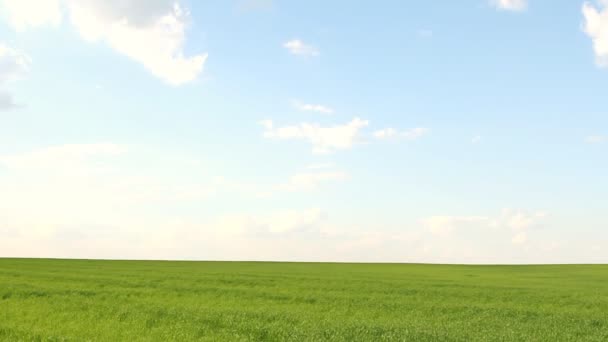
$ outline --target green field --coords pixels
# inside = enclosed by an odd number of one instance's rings
[[[444,265],[220,262],[105,261],[26,259],[0,259],[0,341],[77,341],[88,340],[111,341],[183,341],[188,340],[225,341],[398,341],[608,341],[608,265],[536,266],[452,266]]]

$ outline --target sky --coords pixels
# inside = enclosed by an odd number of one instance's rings
[[[608,255],[608,1],[498,0],[354,2],[350,1],[214,0],[0,0],[0,257],[42,257],[65,258],[393,262],[455,263],[607,263]]]

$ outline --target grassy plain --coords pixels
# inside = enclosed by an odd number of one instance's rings
[[[0,259],[0,341],[184,341],[191,340],[214,341],[540,341],[608,341],[608,265],[522,266],[483,266],[388,264],[126,261],[18,259]]]

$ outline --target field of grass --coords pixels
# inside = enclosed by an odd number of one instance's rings
[[[215,341],[398,341],[608,341],[608,265],[537,266],[455,266],[441,265],[221,262],[103,261],[79,260],[0,259],[0,341],[75,341],[88,340],[111,341],[181,341],[192,340]]]

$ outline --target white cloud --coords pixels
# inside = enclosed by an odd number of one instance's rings
[[[288,182],[278,186],[279,190],[288,191],[308,191],[317,189],[320,184],[323,183],[333,181],[341,181],[345,180],[349,177],[346,173],[339,171],[328,171],[324,172],[308,172],[298,173],[292,176]]]
[[[527,7],[527,0],[491,0],[491,3],[497,8],[501,10],[514,11],[522,11],[526,9]]]
[[[31,58],[23,52],[0,43],[0,110],[6,110],[14,108],[18,106],[14,100],[12,94],[3,89],[6,85],[8,83],[21,79],[28,73],[31,63]]]
[[[112,48],[145,66],[151,73],[172,85],[179,85],[194,80],[201,71],[208,55],[202,54],[184,58],[183,49],[188,13],[177,4],[172,1],[155,1],[156,6],[151,6],[149,1],[141,1],[135,5],[120,7],[109,6],[105,1],[89,1],[89,3],[72,1],[70,5],[72,21],[84,39],[88,41],[105,40]]]
[[[474,263],[540,263],[605,261],[604,248],[591,249],[589,245],[604,246],[607,240],[587,241],[557,240],[550,235],[531,235],[531,230],[512,231],[505,226],[500,229],[490,226],[484,217],[458,217],[443,220],[454,226],[449,238],[439,238],[428,230],[406,225],[390,228],[381,224],[369,226],[367,222],[353,223],[352,216],[343,222],[320,207],[290,208],[273,211],[254,209],[244,212],[235,207],[232,198],[229,212],[220,209],[221,214],[210,207],[206,214],[196,217],[183,214],[183,205],[173,209],[164,202],[158,207],[139,207],[135,205],[116,207],[114,202],[124,193],[98,199],[100,187],[90,189],[97,179],[88,184],[77,183],[76,186],[85,186],[82,192],[66,194],[73,199],[67,202],[65,191],[39,199],[40,189],[37,184],[22,198],[7,198],[4,191],[0,201],[0,256],[145,259],[232,260],[321,261]],[[7,182],[0,178],[0,191]],[[442,227],[442,220],[433,221]],[[37,215],[27,215],[34,210]]]
[[[540,229],[547,218],[544,212],[506,209],[494,216],[435,216],[417,223],[395,222],[394,217],[384,217],[362,212],[360,217],[344,212],[342,217],[328,214],[327,208],[315,206],[295,207],[289,198],[281,198],[278,210],[267,210],[267,203],[258,206],[258,201],[243,201],[232,193],[214,194],[213,189],[225,191],[225,184],[218,182],[207,184],[211,177],[205,176],[206,163],[193,163],[189,156],[175,156],[180,152],[111,143],[56,145],[24,152],[0,155],[0,256],[97,258],[254,260],[349,261],[484,263],[605,261],[605,248],[591,250],[590,245],[604,246],[606,241],[600,235],[592,242],[582,240],[576,246],[567,236],[551,236],[552,231]],[[333,169],[306,169],[281,183],[257,184],[255,189],[279,191],[308,191],[328,182],[342,181],[346,175]]]
[[[126,152],[126,147],[120,145],[109,143],[97,143],[95,144],[70,144],[41,148],[28,152],[19,154],[0,156],[0,164],[13,169],[52,169],[63,168],[67,170],[74,167],[90,158],[100,156],[115,156]]]
[[[259,124],[263,126],[266,130],[272,130],[274,126],[274,125],[273,121],[269,119],[267,119],[259,121]]]
[[[327,183],[343,181],[349,178],[348,174],[339,170],[321,170],[333,167],[330,165],[319,164],[312,167],[307,167],[307,171],[297,172],[284,181],[268,184],[244,182],[226,179],[222,177],[218,183],[219,188],[230,193],[234,193],[261,198],[269,198],[281,193],[300,192],[307,192],[319,190],[320,186]]]
[[[0,3],[9,16],[8,20],[12,27],[18,31],[23,31],[31,27],[37,27],[47,25],[58,26],[62,19],[60,0],[4,0]]]
[[[503,209],[501,216],[498,220],[493,222],[493,226],[503,226],[508,228],[514,231],[520,231],[529,229],[536,226],[542,222],[546,218],[547,214],[545,212],[539,211],[532,213],[523,210]]]
[[[471,143],[476,144],[480,143],[482,139],[482,137],[478,135],[476,136],[475,136],[471,139]]]
[[[434,216],[421,220],[420,223],[427,228],[430,233],[437,236],[446,237],[450,235],[455,229],[463,225],[472,224],[483,222],[487,222],[489,220],[485,217],[479,216]]]
[[[403,132],[403,136],[408,140],[415,140],[425,135],[429,132],[429,129],[421,127],[417,127],[419,128],[414,128]]]
[[[513,241],[518,241],[518,243],[522,243],[526,241],[524,232],[530,229],[540,226],[548,215],[543,211],[531,212],[522,210],[506,209],[502,210],[501,214],[494,217],[480,216],[433,216],[419,221],[431,234],[442,237],[446,237],[451,235],[457,231],[467,230],[472,228],[505,230],[514,233]]]
[[[373,134],[374,137],[380,139],[386,139],[395,137],[398,134],[396,129],[392,128],[385,128],[387,129],[376,130]]]
[[[29,70],[31,63],[31,58],[23,52],[0,43],[0,85],[4,85],[5,83],[21,79]]]
[[[180,85],[194,80],[201,71],[208,54],[200,54],[188,57],[183,54],[186,27],[189,21],[189,13],[173,0],[146,1],[142,0],[125,1],[117,0],[70,0],[56,1],[48,0],[39,1],[29,0],[3,0],[3,4],[10,16],[10,20],[16,30],[48,24],[58,24],[61,20],[61,8],[65,8],[69,14],[71,22],[82,38],[89,42],[103,41],[116,51],[143,65],[148,71],[172,85]]]
[[[377,130],[373,132],[373,136],[378,139],[384,139],[403,138],[407,140],[415,140],[425,135],[429,132],[429,129],[421,127],[417,127],[419,128],[414,128],[400,132],[394,128],[388,128]]]
[[[81,220],[85,222],[95,216],[98,223],[108,219],[110,215],[105,215],[104,210],[115,203],[120,196],[112,197],[105,179],[102,175],[107,159],[111,159],[122,152],[122,147],[114,144],[98,144],[66,145],[41,148],[25,152],[9,154],[0,156],[0,167],[5,172],[0,182],[0,212],[4,212],[6,216],[2,218],[2,223],[14,227],[24,227],[20,231],[24,234],[31,234],[36,236],[51,234],[57,226]],[[36,216],[30,213],[36,211]]]
[[[156,205],[166,209],[185,201],[193,202],[203,200],[214,194],[214,184],[206,181],[193,182],[183,178],[181,170],[192,168],[192,165],[177,164],[180,173],[174,175],[167,173],[173,160],[164,155],[163,171],[148,166],[145,158],[137,158],[143,153],[139,150],[132,154],[125,146],[109,143],[92,144],[73,144],[47,147],[19,153],[0,155],[0,165],[3,175],[0,180],[0,232],[5,227],[23,237],[22,248],[40,238],[52,238],[56,233],[71,227],[77,227],[81,234],[87,234],[98,226],[116,230],[110,234],[121,243],[120,239],[128,232],[138,235],[145,234],[154,222],[165,215],[155,210]],[[152,160],[157,163],[159,155],[153,155]],[[104,240],[95,243],[109,243]]]
[[[608,0],[601,0],[597,2],[598,8],[588,1],[583,4],[582,11],[585,21],[583,27],[584,32],[592,39],[593,48],[598,66],[603,67],[608,67]]]
[[[269,235],[284,235],[313,232],[318,233],[320,229],[320,224],[325,220],[326,214],[321,210],[316,208],[305,210],[293,210],[279,211],[264,215],[234,215],[223,217],[217,220],[212,226],[221,234],[232,236],[236,235],[241,236],[254,236],[263,237]]]
[[[323,105],[317,104],[310,104],[302,103],[298,101],[294,101],[293,104],[296,109],[300,111],[319,112],[317,113],[328,114],[333,114],[334,110],[331,108]]]
[[[333,168],[335,164],[331,163],[314,163],[316,164],[311,164],[306,167],[307,169],[312,170],[316,170]]]
[[[314,123],[301,123],[296,125],[276,127],[271,120],[265,120],[261,122],[262,126],[266,129],[262,135],[266,138],[284,140],[291,139],[308,140],[312,145],[314,154],[324,154],[331,153],[337,150],[350,149],[358,140],[361,129],[367,126],[369,122],[355,117],[352,121],[343,125],[339,125],[324,127]]]
[[[592,136],[588,136],[585,138],[585,142],[591,144],[596,144],[603,143],[608,141],[608,137],[607,136],[597,135],[590,135]]]
[[[317,191],[321,185],[347,180],[347,174],[338,170],[309,170],[297,173],[282,182],[267,184],[258,183],[244,184],[205,175],[203,164],[194,164],[187,158],[175,158],[137,147],[108,143],[70,144],[46,147],[23,152],[0,155],[0,168],[3,172],[0,183],[0,232],[18,233],[32,238],[49,237],[68,226],[81,225],[83,234],[87,234],[91,224],[109,227],[128,227],[127,231],[143,229],[142,233],[156,220],[170,214],[171,207],[180,209],[181,203],[199,203],[213,197],[217,200],[229,197],[232,204],[234,198],[265,197],[296,192]],[[280,214],[281,221],[268,231],[287,230],[288,218],[295,215],[294,221],[303,217],[296,215]],[[119,238],[124,233],[115,231],[112,236]],[[163,206],[163,211],[155,211],[156,206]],[[163,167],[158,167],[157,161],[162,159]]]
[[[251,196],[263,198],[283,193],[317,191],[321,185],[346,180],[349,176],[340,170],[308,170],[296,173],[284,181],[269,184],[257,183],[240,183],[219,177],[203,176],[203,165],[192,163],[190,159],[175,159],[136,147],[129,147],[112,143],[94,143],[90,144],[70,144],[45,147],[23,152],[0,155],[0,167],[5,173],[0,180],[0,224],[8,224],[8,218],[2,218],[3,213],[11,214],[11,222],[46,227],[44,231],[72,222],[91,222],[91,218],[101,216],[94,222],[121,226],[121,221],[129,219],[104,212],[110,207],[120,208],[123,213],[137,215],[138,206],[145,208],[156,203],[168,205],[174,203],[202,201],[212,196],[233,198],[237,195]],[[160,157],[165,165],[161,168],[153,167]],[[200,167],[201,171],[194,171],[194,178],[185,171]],[[41,214],[33,217],[27,213],[32,210]],[[145,217],[153,217],[156,213],[148,213]],[[173,169],[176,174],[167,173]],[[31,222],[39,217],[41,221]]]
[[[512,241],[513,244],[521,245],[526,243],[528,237],[526,232],[520,232],[513,236]]]
[[[235,204],[235,197],[232,193],[218,194],[203,213],[196,209],[216,190],[226,191],[226,184],[214,180],[210,185],[204,173],[205,165],[191,162],[190,158],[177,157],[175,151],[159,153],[159,149],[106,143],[92,144],[72,144],[40,148],[29,151],[0,154],[0,256],[165,259],[331,260],[336,241],[326,241],[331,229],[325,211],[314,207],[310,209],[288,208],[275,211],[266,211],[256,208],[244,213]],[[305,172],[297,174],[283,184],[274,184],[270,186],[273,191],[305,191],[316,188],[318,184],[342,179],[344,175],[334,171],[323,170],[318,172]]]
[[[15,108],[19,106],[15,101],[13,97],[10,93],[4,91],[0,91],[0,111],[7,110]]]
[[[298,55],[313,57],[319,56],[320,54],[319,50],[315,47],[311,45],[307,44],[302,41],[298,39],[293,39],[283,44],[283,47],[287,49],[291,54]]]

